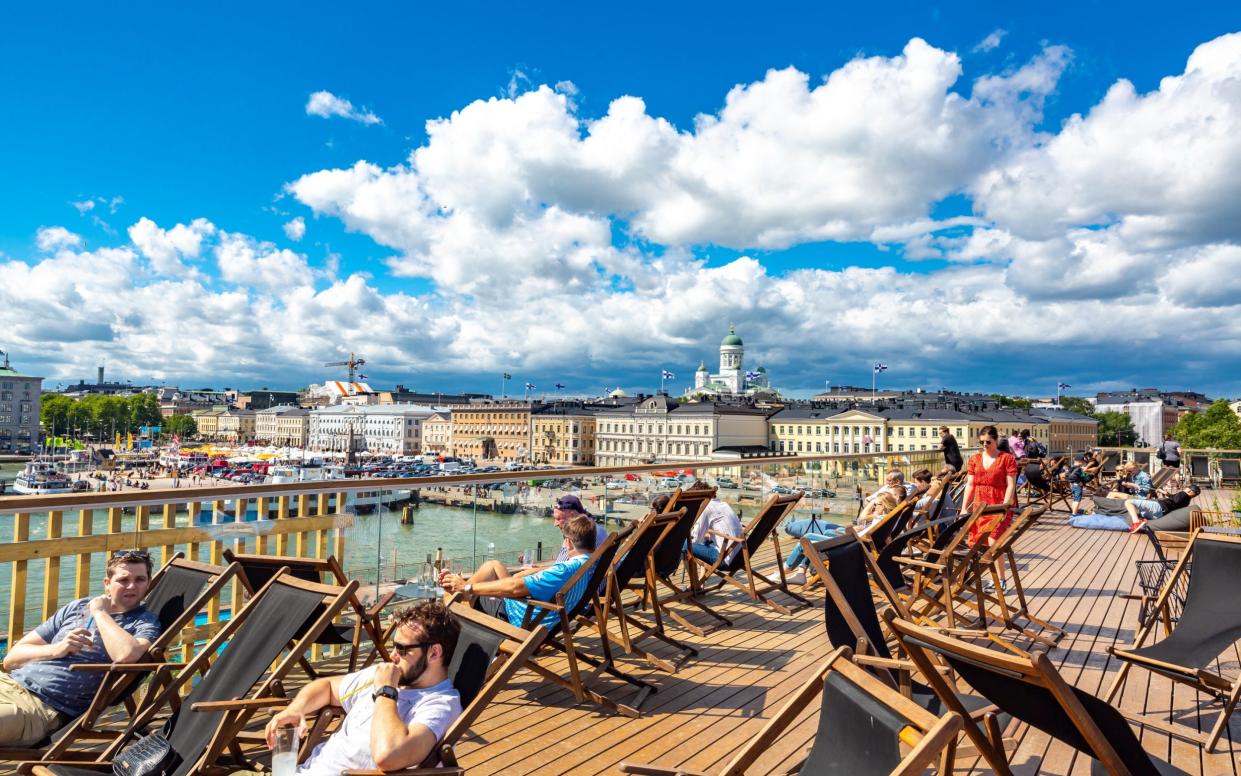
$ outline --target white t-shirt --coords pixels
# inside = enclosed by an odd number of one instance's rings
[[[345,676],[341,686],[341,699],[346,715],[339,729],[312,752],[308,760],[297,771],[298,776],[337,776],[345,770],[373,770],[377,768],[370,749],[371,725],[375,707],[373,677],[376,665]],[[429,688],[398,688],[398,715],[406,725],[416,722],[428,727],[440,741],[451,724],[462,712],[459,695],[450,681],[446,680]],[[420,763],[411,763],[409,767],[416,767]]]
[[[712,539],[718,549],[722,549],[725,541],[716,537],[707,537],[707,531],[714,531],[720,534],[742,538],[742,525],[736,514],[731,507],[720,499],[713,499],[706,506],[695,522],[691,535],[691,542],[701,544],[708,538]],[[733,549],[726,560],[730,561],[739,549],[739,545]]]

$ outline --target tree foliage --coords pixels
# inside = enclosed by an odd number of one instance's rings
[[[1106,447],[1111,446],[1124,446],[1136,444],[1138,440],[1131,418],[1127,413],[1109,411],[1097,413],[1095,417],[1099,420],[1098,431],[1099,444]]]
[[[1089,417],[1094,417],[1094,406],[1084,398],[1066,396],[1061,398],[1060,402],[1063,409],[1070,411]]]
[[[166,419],[163,425],[163,431],[165,435],[169,435],[176,434],[183,440],[197,436],[198,431],[196,422],[192,416],[188,415],[175,415]]]
[[[1241,419],[1232,410],[1227,401],[1221,399],[1212,403],[1205,412],[1187,414],[1172,428],[1171,433],[1184,447],[1192,448],[1241,449]]]
[[[1011,397],[997,393],[990,396],[997,401],[1001,407],[1011,408],[1028,409],[1032,407],[1032,402],[1028,399],[1016,397]]]
[[[40,420],[46,433],[59,435],[80,436],[89,433],[98,438],[110,437],[115,434],[137,433],[142,426],[159,426],[162,420],[158,400],[153,394],[142,393],[127,397],[93,394],[77,399],[60,394],[46,394],[41,401]]]

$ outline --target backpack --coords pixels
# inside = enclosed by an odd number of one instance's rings
[[[1025,450],[1025,458],[1045,458],[1047,454],[1047,448],[1037,441],[1031,440],[1026,443]]]

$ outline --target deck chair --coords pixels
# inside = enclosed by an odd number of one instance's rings
[[[865,559],[871,569],[875,583],[894,606],[899,606],[900,596],[911,591],[911,582],[905,575],[910,566],[901,565],[905,561],[915,562],[919,559],[906,556],[906,551],[921,541],[933,551],[920,553],[924,557],[934,557],[970,516],[957,513],[944,516],[910,529],[895,537],[876,555],[866,554]]]
[[[1221,458],[1216,461],[1219,475],[1219,483],[1221,487],[1228,486],[1236,486],[1241,485],[1241,459],[1235,458]]]
[[[238,761],[229,770],[245,766],[236,737],[258,710],[288,704],[288,698],[272,696],[274,689],[335,616],[347,607],[358,586],[356,581],[343,588],[309,582],[277,574],[247,602],[188,663],[146,664],[150,667],[171,674],[161,690],[129,723],[124,733],[107,747],[97,761],[90,763],[45,762],[30,764],[29,770],[37,776],[79,776],[112,771],[112,758],[138,735],[144,734],[158,715],[173,709],[163,729],[179,761],[170,776],[205,776],[220,770],[217,764],[228,749]],[[203,667],[207,670],[182,701],[180,694]],[[316,612],[320,612],[309,627],[305,624]]]
[[[656,606],[652,610],[654,622],[651,626],[640,621],[624,606],[622,595],[639,583],[652,596],[657,595],[653,553],[657,546],[665,540],[669,532],[685,517],[687,510],[683,507],[673,512],[649,513],[635,527],[617,551],[618,560],[607,574],[599,616],[601,629],[614,621],[619,633],[618,645],[627,653],[640,656],[648,663],[669,673],[674,673],[691,658],[698,654],[698,650],[673,638],[666,633],[660,609]],[[677,650],[675,655],[670,661],[648,650],[640,643],[649,639],[655,639]]]
[[[158,616],[161,624],[160,636],[152,643],[140,664],[146,665],[162,659],[167,649],[180,638],[184,629],[240,570],[235,564],[224,567],[186,560],[179,551],[153,575],[143,606]],[[24,748],[0,747],[0,760],[72,759],[73,745],[80,740],[95,741],[110,740],[119,735],[120,730],[103,730],[99,726],[101,716],[114,706],[124,703],[131,716],[139,706],[132,698],[142,682],[153,673],[153,669],[135,670],[130,668],[133,664],[108,664],[79,664],[74,670],[104,671],[104,676],[88,710],[67,723],[40,745]],[[154,687],[147,690],[148,697],[159,688]]]
[[[962,569],[967,566],[969,551],[967,540],[970,526],[983,515],[1001,511],[1004,507],[993,507],[978,502],[970,511],[959,515],[957,519],[940,528],[932,544],[924,549],[920,558],[893,556],[891,560],[912,571],[908,595],[901,596],[907,603],[906,612],[919,622],[934,623],[939,615],[944,618],[946,627],[955,628],[957,623],[956,601],[954,594],[954,581],[962,576]],[[882,575],[887,578],[888,574],[885,570]],[[900,594],[899,588],[894,592]]]
[[[456,648],[447,670],[449,677],[460,696],[463,712],[450,726],[433,751],[415,768],[389,771],[371,770],[346,770],[341,776],[446,776],[465,773],[459,766],[454,747],[495,696],[535,653],[548,633],[540,626],[527,631],[477,611],[462,603],[454,602],[449,605],[450,614],[460,627]],[[321,711],[300,750],[303,760],[323,740],[332,721],[345,715],[341,707],[329,707]]]
[[[872,554],[876,554],[887,544],[891,537],[903,533],[905,528],[913,518],[917,497],[910,496],[899,503],[859,537],[862,542]]]
[[[1027,655],[1013,655],[975,646],[885,613],[885,619],[945,705],[962,717],[965,732],[997,776],[1013,776],[1002,747],[997,745],[1000,736],[996,725],[984,730],[967,716],[959,695],[943,676],[934,670],[933,654],[945,661],[971,688],[1014,717],[1095,759],[1102,770],[1092,769],[1092,773],[1141,776],[1170,776],[1184,772],[1146,753],[1120,712],[1099,698],[1068,685],[1041,649]]]
[[[1151,492],[1154,496],[1164,491],[1179,470],[1176,467],[1166,466],[1156,471],[1152,476],[1152,481]]]
[[[801,540],[803,551],[825,585],[824,620],[829,642],[834,647],[847,646],[854,650],[853,661],[932,713],[941,714],[940,700],[929,687],[913,680],[917,669],[894,640],[891,648],[880,622],[879,613],[867,579],[867,566],[874,568],[871,557],[852,536],[845,536],[814,542]],[[964,696],[962,700],[973,718],[980,721],[997,710],[993,704],[976,696]],[[1006,715],[1000,715],[998,723],[1002,730],[1012,719]],[[977,637],[976,633],[967,632],[961,635]],[[1015,740],[1006,740],[1006,744],[1015,746]]]
[[[708,531],[723,545],[715,563],[709,564],[697,558],[693,561],[702,572],[703,593],[707,591],[704,583],[714,575],[721,579],[711,591],[718,590],[728,583],[745,592],[755,603],[762,603],[784,614],[788,614],[810,605],[809,600],[789,590],[782,561],[779,538],[775,529],[801,498],[802,491],[786,495],[775,493],[743,529],[741,537],[726,536]],[[754,569],[754,558],[761,547],[770,538],[775,550],[775,563],[779,581],[773,580]],[[765,595],[778,590],[799,602],[791,608],[770,599]],[[737,577],[742,573],[746,576],[744,581]],[[760,581],[765,585],[760,589],[758,585]]]
[[[1124,662],[1106,697],[1109,702],[1118,695],[1131,667],[1137,666],[1186,685],[1223,703],[1221,714],[1209,732],[1201,733],[1186,726],[1138,714],[1128,715],[1130,720],[1204,745],[1208,752],[1213,751],[1241,697],[1241,677],[1227,678],[1212,670],[1221,653],[1241,639],[1241,598],[1236,591],[1237,570],[1241,568],[1241,537],[1209,533],[1199,530],[1194,535],[1155,604],[1154,611],[1137,635],[1133,646],[1124,648],[1109,647],[1109,652]],[[1154,643],[1148,643],[1159,621],[1158,614],[1176,594],[1179,578],[1187,573],[1192,562],[1194,572],[1189,576],[1181,615],[1169,635]]]
[[[743,776],[793,724],[817,696],[820,700],[819,719],[812,746],[803,760],[787,772],[816,776],[823,774],[850,774],[854,776],[885,776],[921,774],[934,764],[942,774],[950,769],[953,747],[962,723],[959,715],[951,712],[939,717],[914,704],[851,662],[849,647],[841,647],[831,652],[822,668],[815,672],[744,747],[718,772],[719,776]],[[623,773],[651,776],[706,776],[693,771],[624,762],[619,767]]]
[[[250,594],[261,588],[284,567],[286,575],[309,582],[322,583],[326,573],[336,586],[346,586],[349,580],[336,558],[331,556],[325,559],[235,553],[226,547],[222,553],[226,561],[240,563],[243,575],[243,583]],[[382,596],[368,609],[361,604],[356,595],[348,602],[356,618],[353,624],[333,624],[323,631],[315,643],[322,646],[349,646],[351,650],[347,673],[357,671],[363,634],[369,638],[373,646],[370,655],[363,665],[368,665],[377,657],[386,662],[389,658],[385,645],[381,614],[395,596],[394,591]],[[313,667],[308,660],[302,659],[302,666],[312,680],[323,674]]]
[[[579,703],[589,701],[625,716],[636,718],[640,716],[639,708],[649,694],[656,692],[655,686],[623,672],[615,666],[598,592],[603,589],[618,549],[632,530],[632,525],[621,532],[610,534],[578,571],[567,580],[551,601],[530,600],[521,627],[528,630],[541,626],[548,631],[541,652],[553,650],[562,654],[568,664],[568,677],[564,676],[540,663],[537,655],[526,663],[526,667],[572,693]],[[620,703],[588,685],[604,673],[628,683],[638,690],[632,704]],[[578,628],[583,625],[592,626],[598,630],[603,658],[596,658],[583,652],[574,640]],[[582,579],[587,580],[580,597],[572,600],[571,593]],[[547,615],[554,611],[559,619],[551,625],[546,624]],[[581,664],[591,666],[593,670],[587,674]]]
[[[1215,483],[1211,472],[1210,459],[1205,455],[1189,455],[1188,460],[1189,478],[1191,483],[1213,487]]]
[[[698,599],[696,567],[687,548],[693,525],[705,507],[715,497],[716,489],[675,490],[664,511],[669,512],[684,508],[686,512],[657,545],[653,553],[656,589],[652,590],[645,580],[631,588],[640,593],[639,609],[649,605],[658,610],[662,616],[670,618],[681,628],[702,637],[722,627],[730,627],[733,623]],[[690,621],[669,604],[675,602],[684,603],[695,607],[712,618],[714,624],[705,628]],[[681,588],[672,578],[679,569],[684,569],[689,578],[688,588]],[[668,589],[669,594],[663,597],[658,596],[658,586]]]

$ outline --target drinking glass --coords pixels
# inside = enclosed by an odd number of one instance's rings
[[[272,762],[272,770],[273,776],[295,776],[297,769],[298,743],[299,736],[297,726],[284,726],[275,729]]]

